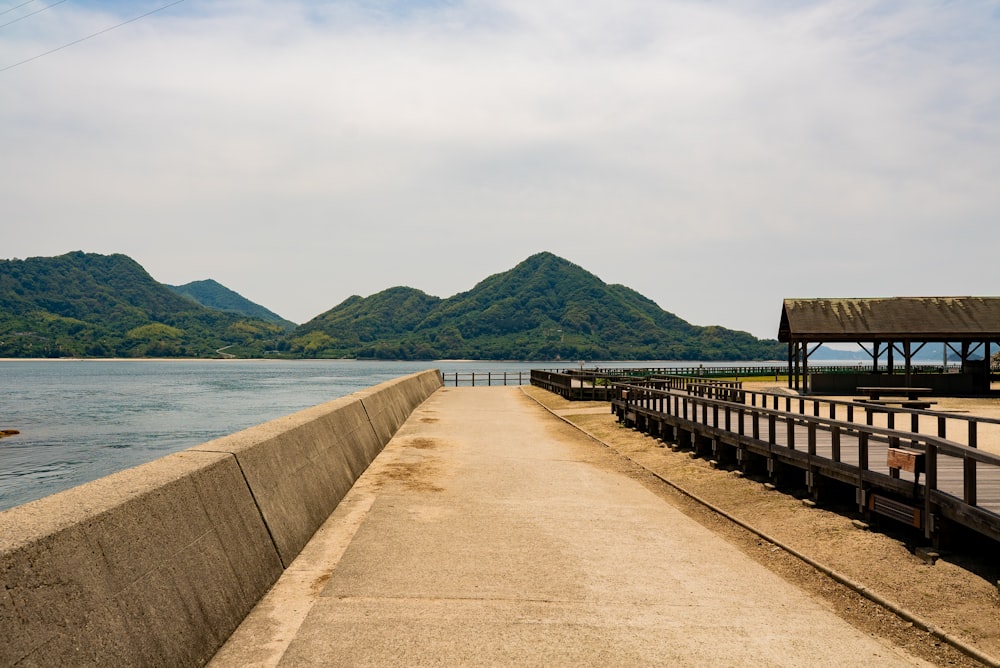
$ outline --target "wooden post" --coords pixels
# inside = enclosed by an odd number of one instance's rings
[[[971,506],[977,506],[977,480],[976,461],[968,456],[964,460],[964,501]]]
[[[925,538],[931,539],[936,530],[936,519],[932,514],[932,491],[936,491],[937,485],[937,446],[929,441],[926,445],[925,474],[924,515]]]
[[[863,474],[868,470],[869,462],[869,454],[868,449],[869,437],[869,433],[864,431],[859,433],[859,478],[863,479]]]

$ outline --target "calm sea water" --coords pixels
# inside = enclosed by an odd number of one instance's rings
[[[18,429],[21,434],[0,440],[0,511],[216,438],[353,392],[404,375],[432,367],[447,373],[514,371],[568,366],[549,363],[293,361],[144,361],[62,360],[54,361],[0,361],[0,429]],[[669,366],[660,362],[597,363],[601,366]],[[680,367],[692,363],[669,363]]]

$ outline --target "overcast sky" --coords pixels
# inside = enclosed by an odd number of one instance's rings
[[[62,47],[169,4],[170,0],[116,2],[0,0],[0,111],[0,258],[58,255],[72,250],[129,254],[161,282],[178,284],[209,277],[295,322],[304,322],[348,298],[403,284],[446,298],[541,251],[552,251],[610,282],[628,285],[695,325],[717,324],[770,338],[776,336],[782,298],[1000,294],[1000,5],[996,2],[564,0],[332,1],[187,0],[68,47]]]

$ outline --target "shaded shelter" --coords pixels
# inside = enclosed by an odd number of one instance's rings
[[[1000,297],[896,297],[890,298],[784,299],[777,339],[788,344],[789,387],[796,390],[830,393],[852,393],[858,385],[897,386],[913,386],[914,357],[929,343],[943,343],[942,366],[937,374],[920,374],[920,384],[934,388],[935,392],[960,394],[981,393],[989,391],[991,346],[1000,341]],[[809,376],[809,358],[823,343],[854,343],[862,347],[872,358],[870,373],[848,374],[816,374]],[[945,359],[950,354],[961,362],[957,373],[950,373]],[[902,362],[902,374],[897,364],[897,359]],[[883,356],[886,363],[880,367]]]

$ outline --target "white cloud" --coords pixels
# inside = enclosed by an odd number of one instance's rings
[[[985,250],[999,239],[994,220],[1000,201],[1000,66],[998,20],[990,3],[796,2],[566,2],[558,0],[472,2],[187,3],[2,73],[0,200],[4,202],[5,257],[54,254],[73,249],[129,253],[165,283],[212,277],[292,319],[305,320],[351,295],[404,283],[447,297],[539,250],[552,250],[614,282],[626,283],[686,319],[773,335],[782,296],[894,294],[918,285],[928,293],[995,294]],[[54,10],[7,28],[0,49],[0,68],[131,17],[92,2],[88,11]]]

